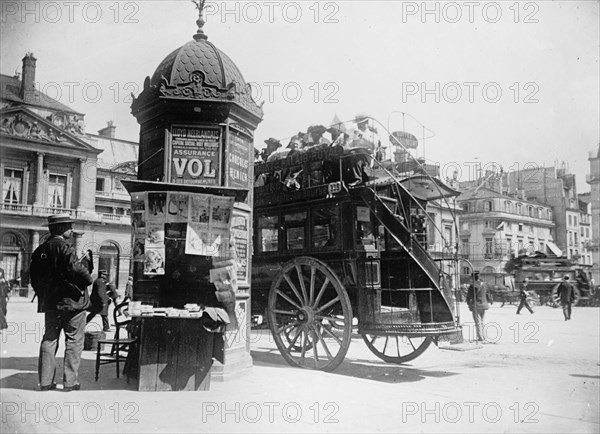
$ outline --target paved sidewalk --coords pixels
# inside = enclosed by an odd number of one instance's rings
[[[32,432],[99,432],[430,432],[598,432],[600,428],[599,408],[600,354],[600,308],[575,308],[572,321],[564,322],[560,308],[538,307],[535,314],[515,314],[516,306],[493,306],[486,315],[488,337],[495,343],[487,345],[469,344],[473,351],[448,351],[431,346],[423,355],[406,365],[400,366],[383,363],[370,353],[360,337],[356,336],[344,363],[333,374],[290,368],[279,354],[267,331],[253,331],[252,354],[255,365],[247,376],[224,383],[212,382],[210,390],[202,392],[137,392],[133,380],[129,386],[123,378],[116,380],[113,366],[102,367],[100,381],[94,382],[94,352],[85,351],[80,371],[81,391],[68,393],[61,391],[37,392],[37,355],[42,332],[42,315],[35,312],[35,304],[24,298],[13,297],[8,304],[9,329],[1,335],[0,385],[1,433]],[[60,345],[58,378],[62,377],[62,353],[65,348]],[[462,305],[463,319],[469,321],[471,315]],[[465,337],[472,333],[472,325],[466,324]]]

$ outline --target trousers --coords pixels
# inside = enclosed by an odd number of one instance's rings
[[[475,308],[472,312],[473,317],[475,325],[477,338],[478,341],[483,341],[485,340],[484,333],[484,323],[485,309],[479,309],[475,310]]]
[[[64,368],[63,377],[63,383],[65,387],[71,387],[78,383],[78,371],[84,344],[84,339],[86,320],[86,311],[76,312],[45,311],[45,331],[41,343],[38,364],[38,370],[40,386],[48,386],[55,382],[56,368],[56,355],[58,348],[58,341],[62,330],[65,336]]]
[[[530,313],[533,313],[533,311],[528,303],[527,299],[522,298],[519,305],[517,310],[517,314],[519,314],[523,307],[524,307],[530,311]]]
[[[108,331],[110,330],[110,326],[108,316],[107,314],[98,314],[101,316],[103,328],[103,331]],[[92,312],[87,315],[86,323],[88,323],[99,313]]]
[[[562,308],[565,320],[569,320],[571,319],[572,307],[572,303],[570,302],[568,303],[566,303],[562,304]]]

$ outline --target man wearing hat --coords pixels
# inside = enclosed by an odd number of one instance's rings
[[[86,310],[89,305],[89,297],[86,287],[92,283],[92,278],[88,270],[78,261],[74,250],[67,241],[72,235],[72,222],[69,214],[56,214],[48,217],[48,225],[51,237],[34,251],[32,255],[30,273],[31,282],[38,299],[38,312],[43,312],[45,316],[45,331],[41,342],[38,367],[40,386],[42,391],[55,389],[56,362],[55,357],[61,330],[65,335],[65,343],[63,385],[63,391],[79,390],[78,373],[84,341],[84,333],[86,321]]]
[[[268,161],[268,158],[274,153],[282,146],[280,141],[274,138],[270,138],[264,141],[264,143],[268,146],[263,150],[262,155],[263,161]]]
[[[370,117],[364,113],[360,113],[355,116],[355,121],[357,125],[357,129],[353,130],[351,142],[350,146],[353,148],[363,148],[368,149],[371,153],[375,154],[376,152],[381,150],[381,141],[375,128],[369,125]]]
[[[101,317],[103,326],[103,331],[110,331],[110,326],[108,316],[108,309],[111,299],[116,304],[117,295],[115,285],[109,282],[108,272],[103,269],[98,272],[98,278],[94,281],[90,298],[91,304],[91,308],[86,320],[88,324],[98,313]]]
[[[323,136],[328,130],[324,126],[320,125],[311,125],[307,130],[307,146],[323,145],[327,146],[331,144],[330,140]]]
[[[557,294],[560,298],[561,303],[565,321],[571,320],[572,305],[575,300],[575,294],[574,289],[572,285],[569,281],[570,278],[569,275],[565,275],[557,290]]]
[[[466,299],[468,306],[472,313],[476,329],[477,341],[485,342],[484,329],[484,317],[485,313],[489,308],[490,294],[487,293],[487,284],[479,280],[480,275],[479,271],[473,271],[473,283],[469,286]]]

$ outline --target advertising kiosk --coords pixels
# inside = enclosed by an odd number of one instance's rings
[[[255,103],[239,70],[229,57],[209,41],[203,30],[201,6],[197,32],[191,41],[169,54],[160,64],[152,76],[145,79],[143,92],[132,102],[132,112],[140,125],[140,142],[137,181],[123,181],[131,196],[132,234],[133,307],[153,305],[153,312],[142,312],[142,316],[151,316],[140,337],[140,390],[174,390],[203,388],[198,380],[202,373],[198,354],[211,355],[222,362],[212,367],[212,380],[221,380],[238,375],[251,366],[249,339],[250,327],[250,243],[252,231],[252,173],[254,157],[253,134],[262,117],[262,109]],[[219,309],[213,310],[215,333],[208,333],[206,325],[198,326],[196,307],[225,309],[230,323],[223,328]],[[142,373],[146,367],[153,379],[146,381]],[[202,339],[207,334],[211,334],[214,345]],[[164,363],[169,357],[177,362]],[[150,385],[143,389],[143,380]],[[147,364],[145,357],[153,359]]]

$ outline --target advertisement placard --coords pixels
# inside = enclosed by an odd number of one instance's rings
[[[207,185],[221,185],[221,160],[222,136],[220,127],[204,127],[172,126],[171,131],[171,155],[170,182],[182,184]]]
[[[252,140],[245,135],[235,130],[230,128],[228,138],[227,159],[227,186],[234,187],[249,188],[250,166],[251,162],[250,158],[251,154],[249,150],[253,150]]]

